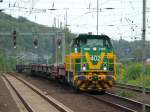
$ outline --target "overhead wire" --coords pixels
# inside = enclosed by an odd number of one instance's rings
[[[132,16],[134,14],[135,16],[139,16],[137,15],[142,14],[142,12],[138,12],[134,9],[140,8],[142,7],[137,7],[133,6],[133,2],[130,0],[131,1],[127,3],[130,4],[131,8],[129,9],[132,9],[132,12],[124,12],[123,15],[115,13],[108,14],[107,12],[102,10],[101,15],[105,17],[109,16],[116,17],[116,16],[119,17],[120,15],[123,16]],[[74,23],[74,22],[79,21],[81,21],[78,19],[81,19],[86,16],[88,15],[89,16],[88,14],[84,14],[86,11],[87,13],[87,9],[85,8],[69,8],[69,10],[73,10],[77,11],[75,10],[81,10],[79,11],[83,10],[83,14],[80,15],[71,15],[70,13],[69,17],[70,17],[73,19],[68,20],[70,21]],[[43,8],[44,9],[33,8],[32,11],[32,13],[48,13],[51,12],[47,9]],[[24,7],[18,6],[19,9],[20,7],[20,11],[26,12],[29,13],[29,9],[28,7]],[[127,8],[125,7],[119,7],[121,8],[116,8],[116,10],[124,10]],[[95,19],[95,13],[94,11],[90,13],[88,13],[93,15],[93,19]],[[107,0],[104,0],[106,1],[102,2],[102,4],[105,4],[111,1]],[[31,1],[29,0],[21,0],[19,1],[27,3],[25,2],[27,1]],[[61,8],[56,11],[61,11],[65,9]],[[91,7],[93,2],[90,0],[91,4],[91,6],[90,4],[91,9],[93,8]],[[17,8],[16,4],[15,6],[16,7],[12,9],[15,10],[16,10],[15,8]],[[71,17],[75,16],[77,17],[73,18]],[[87,4],[87,1],[84,2]],[[116,21],[117,23],[117,20],[113,20]],[[64,15],[63,13],[62,16]],[[125,0],[124,2],[126,2]],[[84,25],[85,27],[85,24]]]

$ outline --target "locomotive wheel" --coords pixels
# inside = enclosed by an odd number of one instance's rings
[[[66,80],[72,90],[73,90],[73,88],[72,77],[71,78],[72,74],[71,72],[67,72],[67,75]]]
[[[81,92],[79,88],[76,86],[74,86],[74,92],[76,93],[80,93]]]
[[[67,81],[70,87],[73,92],[78,93],[80,92],[79,88],[77,87],[75,81],[73,79],[73,73],[71,71],[67,76]]]
[[[101,90],[100,92],[101,94],[105,94],[106,92],[106,90]]]
[[[74,78],[71,78],[70,85],[70,86],[73,91],[73,92],[77,93],[81,92],[80,91],[75,82],[73,79]]]
[[[73,77],[71,81],[73,85],[73,89],[75,93],[80,93],[80,90],[77,86],[74,80],[73,81]]]

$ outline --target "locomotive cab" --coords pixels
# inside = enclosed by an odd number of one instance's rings
[[[112,81],[116,80],[116,64],[115,66],[116,60],[114,50],[110,41],[110,39],[108,36],[104,35],[80,35],[72,41],[70,49],[70,53],[66,56],[66,70],[68,74],[67,75],[68,82],[72,84],[73,86],[74,87],[78,89],[87,91],[88,90],[105,90],[112,87]]]

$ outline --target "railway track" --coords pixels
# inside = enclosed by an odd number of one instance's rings
[[[104,95],[93,95],[85,93],[84,94],[95,99],[96,100],[102,103],[103,102],[107,104],[112,106],[113,107],[118,109],[122,111],[129,112],[141,112],[142,110],[142,104],[141,102],[137,102],[137,101],[122,97],[121,97],[117,95],[106,92],[106,94]],[[146,104],[145,103],[146,107],[146,112],[149,112],[150,110],[150,105]]]
[[[111,94],[107,92],[106,95],[93,95],[85,93],[84,94],[89,97],[92,97],[93,98],[101,103],[103,103],[101,102],[105,103],[110,106],[111,105],[113,107],[118,109],[119,110],[127,112],[141,112],[142,106],[141,108],[142,104],[132,100],[131,102],[129,98],[129,102],[128,99],[117,96],[118,95]],[[146,112],[149,112],[150,108],[149,104],[148,106],[147,104],[147,109],[148,111]]]
[[[102,103],[103,102],[110,106],[111,105],[113,107],[118,109],[119,110],[126,112],[141,112],[142,110],[142,104],[141,102],[137,102],[137,101],[122,97],[121,97],[117,95],[106,92],[106,94],[104,95],[95,95],[84,93],[86,96],[91,97],[96,100]],[[30,86],[30,84],[21,78],[15,75],[12,76],[15,77],[15,78],[23,83],[27,84],[27,86]],[[146,112],[150,112],[150,105],[146,104],[145,103],[146,108]],[[70,111],[62,111],[65,112],[72,112]],[[32,87],[32,86],[30,87],[34,90]]]
[[[20,99],[21,101],[24,105],[27,110],[27,111],[32,112],[73,112],[72,110],[67,107],[50,96],[46,95],[40,90],[34,86],[22,79],[14,75],[4,74],[2,75],[4,78],[15,92]]]
[[[132,85],[126,84],[115,82],[115,85],[114,86],[119,88],[126,89],[127,89],[138,92],[142,92],[142,87],[138,86],[134,86]],[[145,93],[150,94],[150,89],[148,88],[147,87]]]
[[[142,103],[134,100],[123,97],[107,92],[106,93],[106,94],[101,96],[99,95],[84,94],[95,99],[96,100],[100,101],[100,102],[102,101],[106,103],[115,107],[116,108],[118,108],[125,111],[126,112],[142,112]],[[145,103],[146,111],[146,112],[150,112],[150,105],[146,104]]]

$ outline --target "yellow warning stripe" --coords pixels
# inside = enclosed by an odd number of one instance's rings
[[[92,64],[91,59],[89,53],[85,53],[85,56],[87,60],[87,62],[89,65],[89,69],[100,69],[101,65],[103,62],[103,61],[105,54],[103,51],[100,55],[100,57],[101,57],[99,61],[96,65]]]

